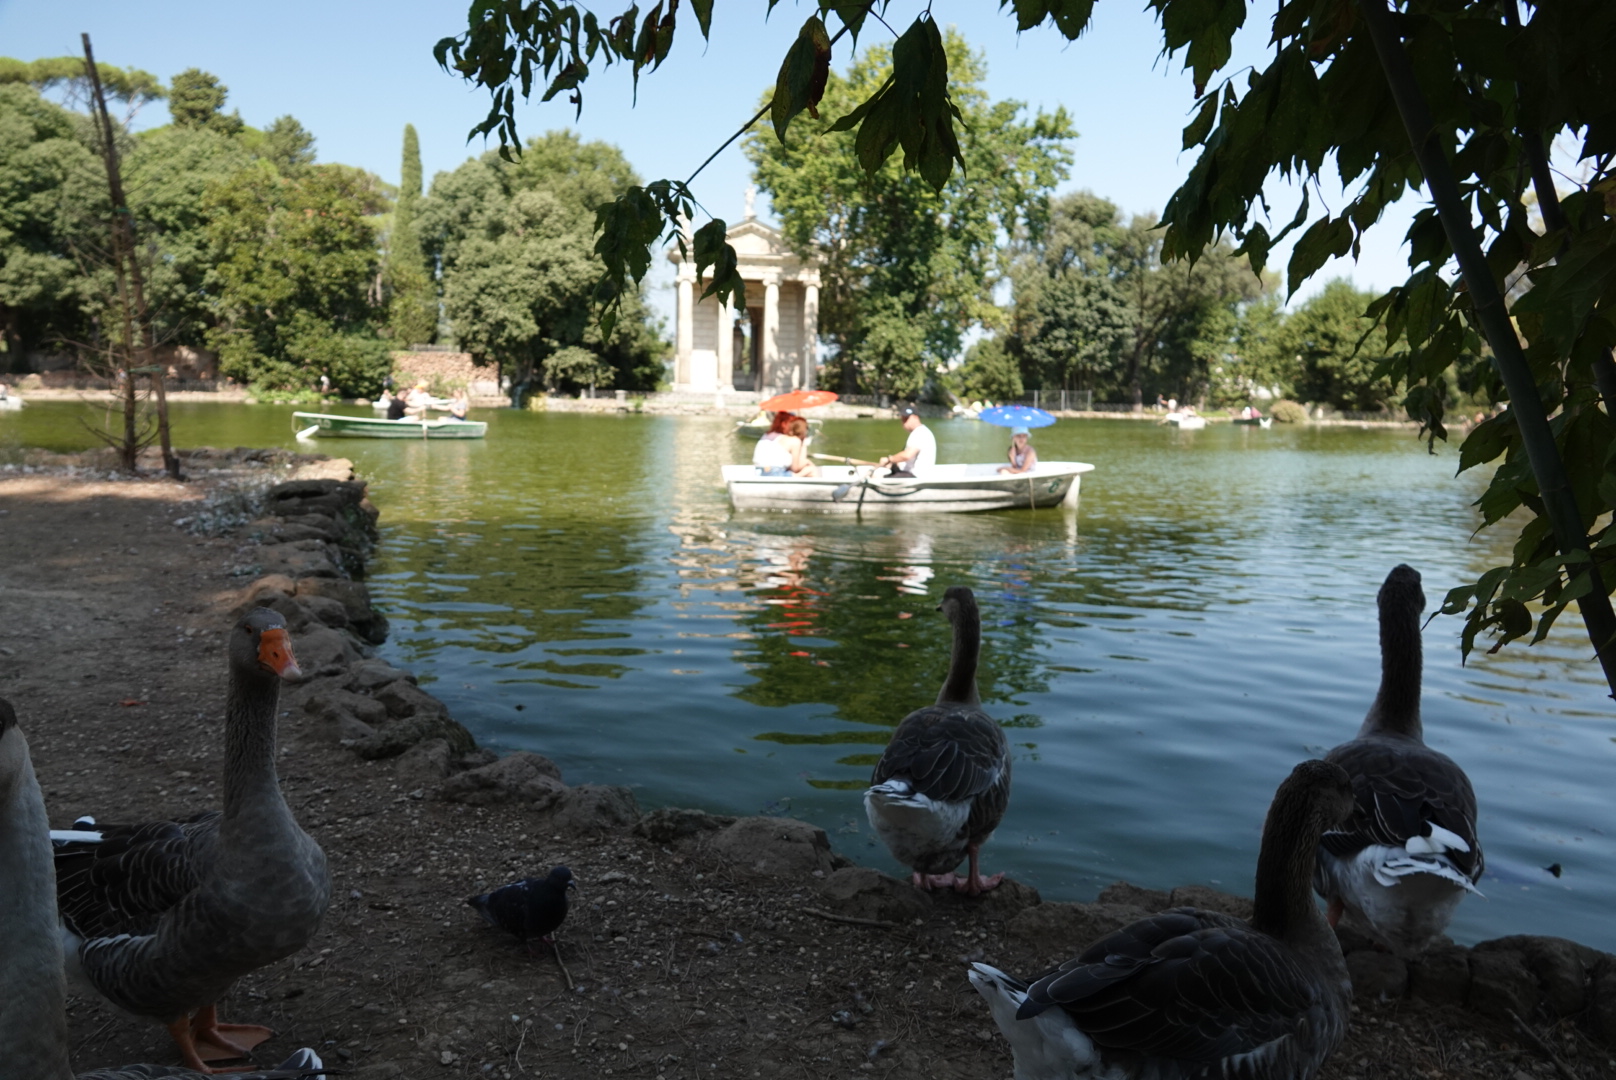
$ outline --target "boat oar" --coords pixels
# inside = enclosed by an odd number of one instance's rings
[[[854,466],[863,466],[880,467],[878,462],[837,455],[818,453],[811,453],[811,457],[821,460],[838,462]]]
[[[305,440],[312,439],[314,434],[319,428],[318,423],[299,430],[295,434],[295,438],[299,440]]]

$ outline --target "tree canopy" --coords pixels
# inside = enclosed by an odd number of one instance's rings
[[[818,118],[800,118],[784,141],[759,128],[746,137],[746,152],[793,249],[820,262],[820,336],[836,350],[832,364],[843,392],[862,390],[916,396],[930,375],[958,353],[964,334],[972,327],[999,323],[994,292],[1007,270],[1013,244],[1042,234],[1050,191],[1066,176],[1074,132],[1064,111],[1026,116],[1020,101],[992,102],[983,88],[985,61],[956,32],[944,34],[952,100],[958,108],[964,132],[960,148],[971,178],[957,174],[938,190],[894,160],[866,173],[852,132],[832,130],[832,118],[850,112],[893,76],[892,49],[874,45],[856,57],[845,74],[829,73]]]
[[[1443,420],[1450,368],[1488,347],[1493,373],[1483,391],[1510,408],[1470,433],[1460,454],[1463,469],[1502,460],[1480,505],[1488,525],[1523,507],[1530,514],[1510,563],[1449,594],[1443,610],[1466,614],[1465,650],[1486,630],[1502,643],[1534,632],[1539,639],[1575,601],[1614,693],[1616,689],[1616,616],[1608,599],[1616,580],[1616,536],[1607,513],[1616,506],[1616,259],[1616,208],[1608,196],[1616,182],[1616,6],[1605,0],[1569,0],[1527,7],[1467,0],[1281,0],[1272,17],[1268,66],[1218,78],[1248,12],[1244,2],[1150,0],[1162,24],[1164,50],[1192,72],[1199,102],[1182,142],[1200,155],[1165,210],[1162,258],[1195,260],[1227,233],[1260,275],[1275,242],[1296,232],[1287,274],[1293,289],[1333,257],[1353,252],[1387,206],[1423,182],[1433,202],[1408,229],[1412,276],[1372,305],[1406,386],[1405,408],[1437,438],[1447,438]],[[490,114],[473,131],[497,134],[506,153],[516,142],[515,100],[537,88],[544,101],[564,94],[580,108],[591,67],[629,66],[636,81],[667,58],[677,38],[676,5],[632,6],[611,18],[552,1],[476,9],[464,32],[436,44],[438,62],[492,92]],[[860,165],[874,175],[896,151],[936,191],[963,165],[943,39],[927,5],[893,45],[894,74],[831,128],[856,131]],[[608,306],[648,270],[651,247],[694,217],[693,177],[633,186],[598,214],[596,249],[606,269],[598,294]],[[873,5],[820,0],[785,57],[771,102],[742,128],[769,114],[782,141],[795,117],[819,108],[837,42],[864,29]],[[1273,174],[1312,183],[1328,166],[1350,190],[1347,205],[1316,217],[1308,200],[1282,228],[1269,221],[1262,187]],[[1094,0],[1001,0],[1024,32],[1039,26],[1074,41],[1088,28]],[[693,262],[721,298],[742,289],[724,221],[714,218],[692,233]],[[1561,195],[1546,150],[1561,134],[1577,140],[1581,174]],[[710,32],[712,5],[702,0],[692,8],[702,37]],[[1528,190],[1542,210],[1540,225],[1527,207]],[[1526,289],[1505,288],[1524,270]],[[1536,619],[1527,603],[1547,605]]]

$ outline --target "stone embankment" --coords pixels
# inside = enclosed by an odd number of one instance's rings
[[[290,695],[333,742],[372,765],[390,761],[399,785],[412,799],[524,810],[535,815],[534,830],[545,834],[606,833],[639,837],[666,852],[719,860],[736,883],[785,884],[802,889],[811,914],[859,926],[893,929],[921,926],[948,910],[971,904],[1024,947],[1053,949],[1052,961],[1127,923],[1170,906],[1192,905],[1250,917],[1251,901],[1196,885],[1163,892],[1117,882],[1091,903],[1043,902],[1034,889],[1011,881],[980,901],[927,894],[833,852],[824,830],[796,820],[772,817],[727,817],[690,809],[662,808],[642,813],[628,787],[565,783],[557,765],[539,754],[519,752],[500,757],[477,746],[471,734],[410,673],[376,658],[373,650],[388,634],[387,620],[374,607],[363,579],[366,559],[376,538],[377,513],[360,481],[327,477],[278,483],[264,494],[264,515],[248,525],[259,576],[240,593],[239,611],[254,605],[270,606],[287,617],[307,680]],[[1361,1002],[1403,1001],[1459,1009],[1509,1030],[1531,1024],[1572,1025],[1590,1039],[1616,1049],[1616,956],[1555,937],[1511,936],[1466,947],[1447,942],[1410,963],[1344,935],[1343,948]]]

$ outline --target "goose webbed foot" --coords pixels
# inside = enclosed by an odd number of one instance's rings
[[[957,888],[959,880],[952,872],[944,874],[923,874],[917,871],[911,874],[911,884],[915,887],[924,891],[929,891],[935,889],[944,889]]]
[[[1000,873],[987,878],[981,874],[979,864],[979,846],[971,845],[968,849],[968,872],[965,878],[957,880],[954,885],[955,890],[970,895],[975,896],[999,886],[1004,881],[1004,874]]]
[[[209,1064],[210,1061],[249,1059],[253,1047],[273,1036],[273,1030],[258,1025],[228,1024],[219,1023],[215,1006],[209,1005],[198,1011],[193,1018],[183,1017],[169,1025],[168,1029],[180,1052],[184,1066],[198,1073],[215,1074],[250,1070],[256,1067],[248,1060],[244,1064],[220,1067]]]

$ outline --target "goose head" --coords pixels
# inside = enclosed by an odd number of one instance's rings
[[[1421,574],[1407,564],[1399,564],[1390,572],[1379,590],[1377,600],[1382,619],[1400,624],[1416,621],[1425,609],[1426,601],[1421,584]]]
[[[944,596],[937,609],[944,614],[955,627],[962,626],[962,620],[978,617],[978,607],[971,589],[964,586],[951,586],[945,592]]]
[[[1334,941],[1333,933],[1313,902],[1312,887],[1318,844],[1326,831],[1347,821],[1356,809],[1350,778],[1341,766],[1322,760],[1308,760],[1297,765],[1276,792],[1265,821],[1257,866],[1253,928],[1296,944],[1308,939]]]
[[[303,675],[296,661],[284,618],[278,612],[265,608],[254,608],[242,618],[232,633],[229,644],[229,657],[233,672],[261,678],[267,675],[289,681],[298,681]]]

